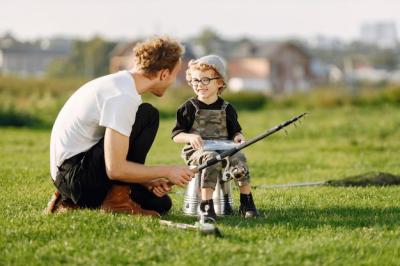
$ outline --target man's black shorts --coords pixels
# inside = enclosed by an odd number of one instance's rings
[[[87,151],[79,154],[67,159],[60,167],[54,183],[64,199],[71,199],[76,204],[86,207],[98,207],[106,195],[112,184],[106,173],[104,157],[104,141],[102,140]]]

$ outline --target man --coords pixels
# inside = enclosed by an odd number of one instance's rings
[[[77,90],[64,105],[55,122],[51,133],[50,154],[51,175],[57,189],[44,212],[49,213],[74,208],[99,208],[106,212],[120,212],[156,216],[166,214],[173,204],[167,194],[173,185],[184,186],[194,177],[192,172],[187,166],[145,166],[144,162],[158,130],[159,118],[158,110],[146,103],[142,104],[141,95],[146,92],[161,97],[169,86],[174,82],[181,67],[183,48],[178,42],[169,38],[156,37],[136,45],[134,49],[135,68],[130,71],[124,71],[98,78],[87,83]]]

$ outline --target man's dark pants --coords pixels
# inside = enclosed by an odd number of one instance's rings
[[[104,140],[102,139],[88,151],[78,154],[67,160],[59,167],[59,171],[55,181],[55,184],[64,201],[72,201],[79,206],[91,208],[96,208],[100,206],[108,191],[113,184],[121,184],[121,182],[111,181],[106,174],[104,155]],[[127,156],[128,161],[144,164],[147,155],[155,138],[158,129],[159,121],[159,112],[151,105],[147,103],[143,103],[139,107],[129,140],[129,148]],[[161,214],[167,213],[172,206],[172,202],[169,196],[158,197],[151,192],[145,187],[139,184],[130,184],[132,191],[131,198],[144,209],[154,210]]]

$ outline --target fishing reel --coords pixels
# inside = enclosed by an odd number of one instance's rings
[[[240,164],[233,166],[230,165],[229,157],[225,159],[224,160],[223,167],[225,164],[225,168],[223,172],[222,178],[221,178],[223,182],[227,182],[233,179],[235,180],[239,180],[246,176],[248,173],[248,171],[244,165]]]

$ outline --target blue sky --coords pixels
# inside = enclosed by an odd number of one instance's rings
[[[387,21],[394,21],[400,32],[400,0],[281,0],[277,1],[263,0],[205,0],[197,1],[185,0],[145,0],[141,1],[125,0],[0,0],[0,34],[10,31],[19,38],[28,39],[58,35],[86,38],[98,34],[111,39],[122,38],[128,39],[155,34],[169,34],[179,38],[185,38],[196,34],[206,27],[211,27],[224,37],[233,38],[243,36],[262,38],[281,38],[297,36],[304,37],[310,37],[320,34],[350,40],[358,37],[361,24],[366,22]]]

